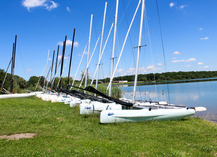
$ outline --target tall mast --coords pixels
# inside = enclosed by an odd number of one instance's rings
[[[13,44],[12,54],[12,58],[11,61],[12,59],[11,68],[11,87],[10,92],[13,93],[13,67],[14,61],[13,63],[14,59],[14,42]]]
[[[16,34],[15,37],[15,42],[13,44],[12,61],[11,70],[11,93],[13,93],[13,88],[14,74],[15,62],[16,50],[17,36]]]
[[[48,67],[48,63],[49,59],[50,49],[48,51],[47,61],[46,66],[46,71],[44,79],[43,92],[44,92],[46,80],[46,77],[48,72],[47,71]]]
[[[55,55],[55,50],[53,51],[53,55],[51,68],[50,83],[51,83],[53,72],[53,68]],[[47,85],[48,85],[48,84],[47,83]]]
[[[93,14],[91,14],[90,27],[89,33],[88,44],[88,48],[87,61],[86,69],[85,82],[85,87],[87,86],[87,82],[88,76],[87,78],[88,74],[88,64],[89,60],[90,46],[91,38],[92,26]],[[86,91],[85,92],[86,94]]]
[[[111,69],[110,80],[111,82],[113,72],[114,60],[114,56],[115,48],[116,38],[117,24],[118,10],[118,8],[119,0],[116,0],[116,11],[115,15],[114,19],[115,17],[114,30],[113,45],[112,53],[111,64]],[[109,96],[111,96],[111,94],[112,82],[109,89]]]
[[[60,77],[60,84],[59,82],[60,88],[62,87],[61,84],[62,81],[61,80],[63,69],[63,67],[64,63],[63,65],[64,62],[65,50],[67,38],[67,36],[65,36],[65,40],[63,44],[62,58],[61,66]]]
[[[141,13],[140,28],[139,36],[138,47],[137,59],[136,68],[134,83],[133,98],[133,102],[135,102],[136,91],[137,81],[138,75],[139,61],[140,57],[141,43],[142,32],[143,24],[143,18],[145,6],[145,0],[142,0],[142,6]]]
[[[69,83],[70,75],[71,67],[71,63],[73,51],[74,41],[75,34],[75,30],[74,28],[73,34],[72,45],[71,49],[70,62],[69,67],[68,78],[67,85],[67,89],[69,89]]]
[[[141,2],[141,0],[139,0],[138,4],[132,19],[127,32],[125,37],[124,42],[121,49],[118,60],[117,61],[116,65],[114,69],[114,71],[110,79],[110,81],[107,87],[107,91],[110,87],[111,88],[112,81],[113,79],[118,66],[123,52],[127,39],[131,28],[133,23],[138,10]]]
[[[100,56],[101,58],[102,48],[103,39],[104,31],[105,20],[107,7],[107,2],[105,2],[104,16],[103,21],[102,29],[101,36],[101,40],[99,54],[99,60],[97,73],[96,80],[96,88],[97,90],[98,80],[100,68],[100,58],[101,60]]]
[[[51,84],[51,88],[52,90],[53,86],[55,79],[57,71],[58,58],[59,52],[59,46],[58,44],[57,53],[55,67],[55,71],[53,80]]]

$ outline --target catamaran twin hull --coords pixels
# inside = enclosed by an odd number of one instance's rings
[[[19,94],[6,94],[0,95],[0,99],[9,98],[20,98],[27,97],[36,96],[36,94],[34,93],[23,93]]]
[[[100,117],[100,122],[103,123],[109,123],[128,122],[136,122],[140,121],[157,120],[165,120],[182,119],[182,118],[191,116],[195,114],[195,109],[182,108],[180,109],[150,109],[132,110],[105,110],[101,112]]]
[[[81,103],[80,106],[80,114],[86,114],[99,113],[104,110],[122,110],[122,106],[120,105],[115,104],[117,103],[105,103],[94,101],[87,103]]]

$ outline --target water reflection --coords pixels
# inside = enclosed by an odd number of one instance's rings
[[[202,106],[206,107],[208,111],[204,112],[200,112],[196,115],[205,118],[209,120],[217,121],[217,81],[211,81],[209,82],[205,82],[183,83],[170,84],[152,85],[147,85],[139,86],[137,87],[136,98],[138,100],[142,100],[163,101],[167,101],[172,104],[183,105],[191,107]],[[123,96],[129,99],[132,99],[133,92],[133,88],[134,87],[131,86],[127,87],[121,87],[125,92]]]

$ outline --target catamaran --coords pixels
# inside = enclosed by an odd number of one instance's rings
[[[17,39],[17,35],[15,35],[15,42],[13,44],[12,57],[9,63],[8,67],[6,71],[5,76],[3,80],[2,84],[0,88],[2,91],[3,92],[8,94],[2,94],[0,95],[0,99],[9,98],[17,98],[28,97],[35,96],[36,94],[35,92],[29,93],[14,93],[13,89],[14,75],[15,63],[16,51]],[[6,79],[7,75],[10,65],[11,65],[11,85],[10,92],[5,89],[4,87],[4,83]]]
[[[140,51],[141,47],[142,47],[141,42],[143,23],[143,18],[145,7],[145,0],[142,0],[141,14],[140,26],[139,33],[138,50],[136,68],[135,78],[134,83],[134,87],[133,100],[131,101],[134,105],[133,106],[134,109],[120,110],[103,110],[100,114],[100,122],[103,123],[125,122],[147,121],[148,120],[165,120],[180,119],[186,117],[188,117],[194,115],[196,111],[204,111],[207,109],[203,107],[190,107],[167,104],[167,102],[143,102],[135,101],[135,97],[137,80],[139,64]],[[135,12],[129,28],[119,57],[114,71],[113,72],[111,76],[109,85],[108,86],[111,90],[111,85],[121,57],[126,40],[131,26],[137,11],[140,5],[141,1],[141,0],[139,0],[139,2]]]

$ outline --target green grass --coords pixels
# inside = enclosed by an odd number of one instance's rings
[[[105,124],[103,125],[99,123],[99,115],[79,115],[79,108],[70,108],[69,105],[65,105],[62,103],[58,103],[44,102],[37,98],[25,98],[21,99],[0,99],[0,135],[7,135],[19,133],[36,133],[37,137],[30,139],[22,139],[15,141],[9,141],[5,139],[0,139],[0,156],[85,156],[196,156],[217,156],[217,125],[200,119],[190,118],[178,121],[155,121],[132,123]]]

